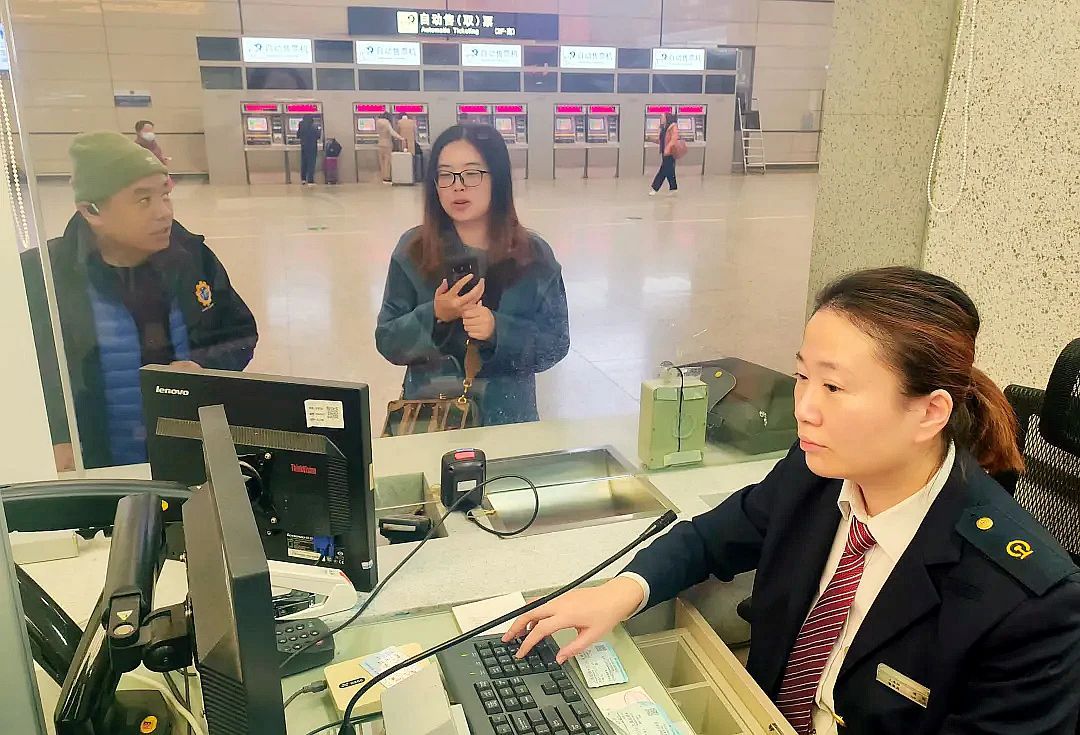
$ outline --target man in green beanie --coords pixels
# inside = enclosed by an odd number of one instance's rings
[[[170,364],[240,371],[251,361],[258,337],[254,316],[231,285],[225,269],[199,235],[192,234],[173,219],[172,183],[163,164],[151,153],[117,132],[100,132],[77,135],[69,151],[73,164],[72,186],[77,210],[62,235],[47,244],[84,463],[87,468],[139,463],[147,460],[138,371],[145,364]],[[32,250],[23,254],[23,265],[58,466],[70,465],[70,443],[39,252]]]

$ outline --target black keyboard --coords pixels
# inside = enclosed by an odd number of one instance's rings
[[[472,735],[615,735],[586,692],[587,687],[570,665],[562,666],[555,662],[557,647],[550,639],[544,639],[522,662],[513,658],[520,644],[520,640],[503,645],[499,636],[487,636],[470,640],[437,655],[448,695],[453,702],[463,706]]]

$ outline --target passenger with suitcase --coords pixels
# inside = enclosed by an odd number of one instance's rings
[[[378,158],[381,177],[384,183],[391,183],[391,159],[395,141],[403,141],[402,136],[395,131],[388,113],[385,113],[376,120],[376,129],[378,137]]]

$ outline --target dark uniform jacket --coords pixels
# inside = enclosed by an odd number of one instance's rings
[[[190,359],[208,369],[243,370],[252,359],[258,336],[256,322],[248,307],[233,287],[224,268],[200,235],[194,235],[174,220],[169,248],[150,257],[148,263],[159,271],[164,288],[179,307],[187,328]],[[74,215],[62,236],[47,243],[80,438],[86,468],[113,465],[108,436],[104,383],[89,290],[88,266],[95,253],[92,233],[82,215]],[[22,253],[22,264],[47,409],[54,444],[70,442],[39,251],[35,249]]]
[[[1060,545],[963,451],[958,451],[952,474],[867,614],[846,655],[834,691],[836,713],[845,721],[838,731],[847,735],[1075,735],[1080,704],[1080,572]],[[771,698],[777,695],[789,654],[814,599],[841,517],[837,503],[842,481],[819,478],[808,469],[803,452],[796,447],[758,484],[739,491],[711,511],[676,526],[635,557],[628,569],[649,582],[652,606],[713,575],[724,580],[756,568],[748,671]],[[878,664],[885,664],[931,690],[926,709],[878,682]]]

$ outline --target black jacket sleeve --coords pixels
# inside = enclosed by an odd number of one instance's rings
[[[690,520],[679,523],[636,555],[624,571],[640,575],[649,585],[649,607],[673,598],[684,590],[705,580],[710,574],[726,582],[739,573],[757,569],[771,515],[779,494],[796,482],[805,482],[797,474],[806,472],[805,464],[796,447],[759,483],[739,490],[715,508]]]
[[[561,272],[557,271],[540,286],[539,307],[533,314],[525,315],[495,310],[495,336],[493,341],[481,350],[485,374],[517,374],[530,375],[546,371],[565,358],[569,351],[570,341],[566,292]]]
[[[251,361],[259,338],[255,319],[250,309],[241,297],[233,288],[225,268],[211,250],[204,243],[200,246],[204,272],[210,275],[216,314],[208,333],[192,338],[192,360],[203,367],[222,370],[243,371]]]
[[[62,387],[59,363],[40,258],[42,254],[37,248],[24,252],[20,255],[37,358],[53,445],[68,443],[71,439]]]
[[[1076,735],[1080,702],[1080,581],[1075,574],[1042,597],[1025,600],[991,632],[974,652],[974,659],[967,668],[967,674],[955,698],[957,704],[946,718],[940,732],[944,735]]]

